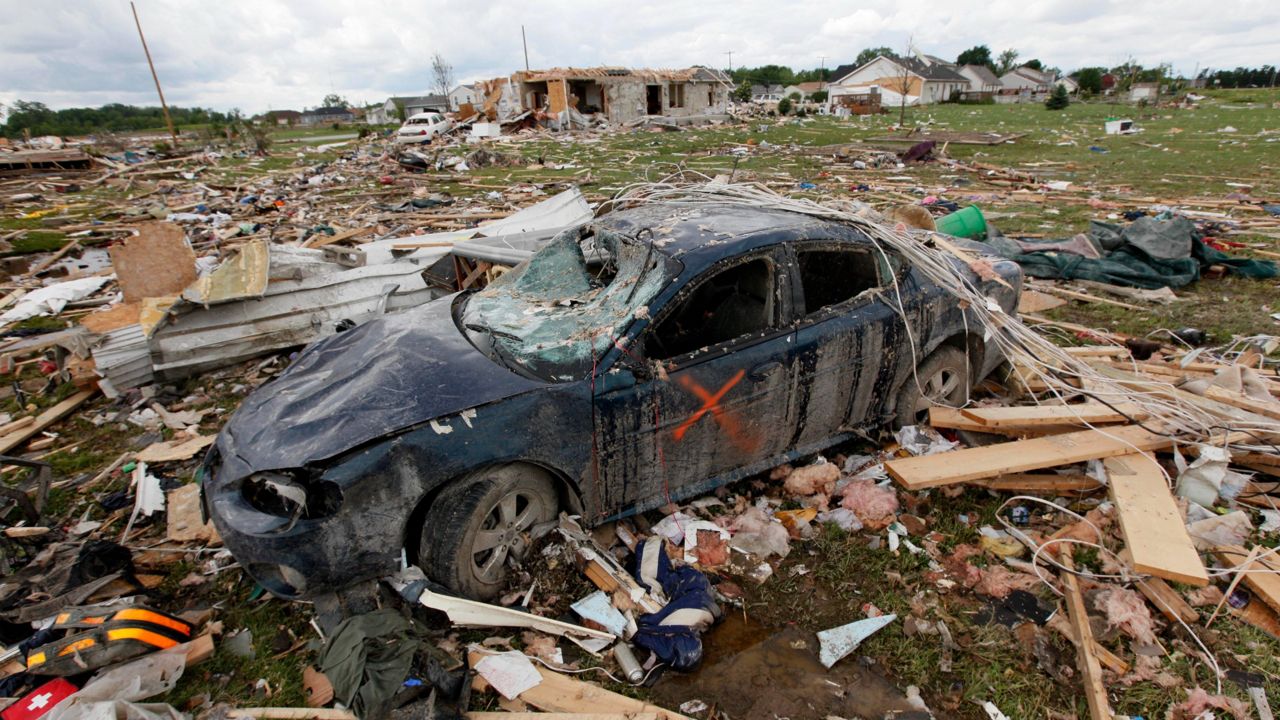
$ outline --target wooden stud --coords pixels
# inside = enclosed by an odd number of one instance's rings
[[[1110,493],[1116,506],[1128,553],[1135,570],[1161,578],[1203,587],[1209,583],[1208,575],[1191,539],[1159,465],[1150,455],[1135,453],[1105,459],[1104,466],[1108,472]]]

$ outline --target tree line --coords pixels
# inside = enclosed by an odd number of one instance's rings
[[[0,135],[13,139],[24,137],[24,130],[34,137],[47,135],[66,136],[84,135],[102,131],[123,132],[163,128],[165,123],[161,107],[141,107],[116,103],[105,105],[99,108],[73,108],[53,110],[42,103],[19,100],[6,108],[5,122],[0,127]],[[170,107],[169,111],[175,125],[223,125],[235,119],[235,113],[226,113],[203,108]]]

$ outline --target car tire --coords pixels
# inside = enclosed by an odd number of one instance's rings
[[[895,403],[894,429],[898,429],[910,425],[923,424],[927,419],[928,408],[934,405],[961,407],[967,402],[970,388],[970,370],[964,353],[957,348],[945,346],[936,350],[921,363],[913,375],[908,375],[898,390]]]
[[[465,596],[485,600],[495,597],[505,586],[508,561],[521,559],[531,543],[529,532],[535,525],[553,520],[558,516],[559,503],[553,479],[543,470],[524,465],[505,465],[453,482],[442,490],[430,506],[420,532],[418,557],[420,566],[430,578]]]

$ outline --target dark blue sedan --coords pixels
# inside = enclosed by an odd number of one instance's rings
[[[397,571],[404,552],[435,580],[467,596],[492,598],[529,545],[530,529],[569,509],[590,525],[678,501],[833,445],[878,426],[914,424],[933,403],[961,404],[973,384],[1001,361],[958,302],[893,252],[880,249],[850,225],[789,212],[712,205],[695,208],[655,204],[609,214],[559,235],[529,260],[477,292],[459,293],[316,342],[280,377],[255,391],[226,425],[205,464],[204,502],[226,544],[251,575],[273,593],[288,597],[319,594]],[[1011,313],[1022,281],[1016,264],[993,260],[999,279],[970,281]]]

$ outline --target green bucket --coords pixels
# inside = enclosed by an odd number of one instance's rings
[[[986,235],[987,227],[986,221],[978,205],[971,205],[955,212],[937,219],[936,228],[938,232],[958,237],[970,239],[981,239]]]

